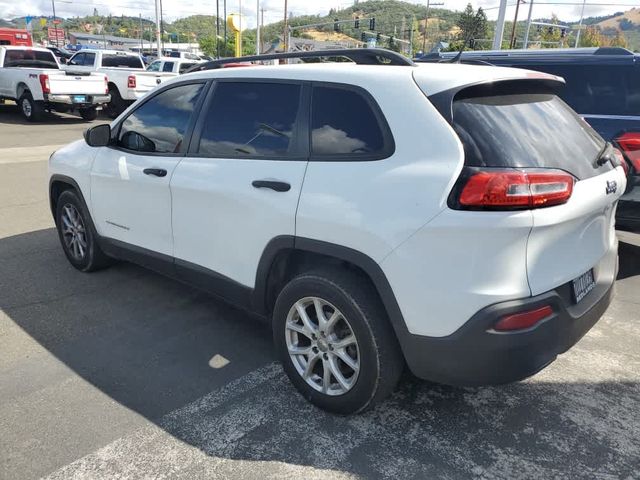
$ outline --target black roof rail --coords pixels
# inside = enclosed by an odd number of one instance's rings
[[[186,73],[222,68],[225,64],[251,62],[255,61],[289,59],[308,59],[332,57],[344,57],[358,64],[365,65],[385,65],[408,66],[416,66],[413,61],[393,51],[379,48],[358,48],[356,49],[336,49],[312,51],[278,53],[226,58],[220,59],[198,64],[188,70]]]

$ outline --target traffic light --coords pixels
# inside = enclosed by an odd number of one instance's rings
[[[361,40],[362,42],[366,42],[366,34],[363,30],[363,32],[361,32]]]
[[[360,25],[359,17],[357,16],[356,15],[354,23],[354,27],[355,29],[359,29]]]
[[[340,31],[339,20],[340,19],[336,18],[334,20],[334,30],[335,32],[339,32]]]
[[[374,29],[375,31],[375,18],[370,18],[369,21],[369,30],[373,31]]]

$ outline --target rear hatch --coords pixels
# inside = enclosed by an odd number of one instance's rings
[[[106,92],[106,86],[105,75],[100,73],[76,72],[65,70],[57,70],[48,73],[50,94],[59,94],[104,95]]]
[[[526,79],[485,83],[451,92],[449,110],[445,112],[464,146],[465,166],[449,200],[449,207],[470,210],[529,210],[532,217],[532,225],[527,244],[527,275],[532,295],[537,295],[567,284],[576,286],[577,302],[600,282],[612,282],[615,273],[616,245],[614,222],[616,203],[625,188],[625,177],[618,152],[609,145],[583,120],[556,95],[559,82]],[[442,94],[434,103],[442,105]]]

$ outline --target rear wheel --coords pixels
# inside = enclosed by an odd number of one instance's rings
[[[101,250],[96,240],[97,236],[90,217],[83,203],[74,191],[66,190],[58,198],[56,209],[56,221],[59,238],[66,256],[71,264],[80,271],[89,272],[104,268],[112,262]]]
[[[377,293],[364,279],[341,270],[328,270],[302,274],[290,281],[278,296],[273,316],[274,342],[284,369],[294,385],[306,399],[321,408],[334,413],[347,414],[364,411],[390,394],[395,387],[404,367],[402,355]]]
[[[98,110],[94,107],[92,108],[83,108],[79,110],[79,113],[82,118],[87,121],[91,121],[96,119],[98,115]]]
[[[115,119],[119,115],[127,108],[127,101],[123,100],[117,88],[112,85],[109,89],[109,94],[111,98],[110,102],[106,104],[105,109],[106,114],[111,118]]]
[[[32,122],[39,121],[44,113],[44,108],[41,102],[35,101],[29,91],[25,91],[19,99],[18,104],[20,111],[23,117],[28,121]]]

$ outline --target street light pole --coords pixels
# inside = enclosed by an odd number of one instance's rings
[[[260,22],[260,0],[257,0],[256,15],[256,55],[260,55],[261,51],[260,46],[261,27]]]
[[[523,48],[526,49],[528,48],[528,43],[530,31],[532,15],[532,12],[534,0],[529,0],[529,8],[525,34]]]
[[[216,54],[217,58],[220,58],[220,33],[219,12],[219,0],[216,0]]]
[[[288,52],[289,47],[288,42],[289,35],[288,20],[288,1],[284,0],[284,30],[283,34],[284,48],[284,52]]]
[[[519,5],[520,7],[521,0],[517,0],[515,13],[510,42],[510,49],[513,49],[515,46],[515,38],[517,22],[519,10]]]
[[[56,19],[55,4],[55,0],[52,0],[53,20],[55,36],[55,45],[58,46],[59,46],[58,41],[58,33]]]
[[[500,0],[499,10],[492,47],[494,50],[498,50],[502,48],[502,43],[504,31],[504,27],[506,12],[507,0]]]
[[[587,0],[583,0],[582,8],[581,10],[581,14],[578,31],[576,37],[574,48],[578,48],[582,26],[586,1]]]
[[[156,25],[156,31],[157,53],[158,58],[162,57],[161,38],[160,13],[160,0],[155,0]]]

